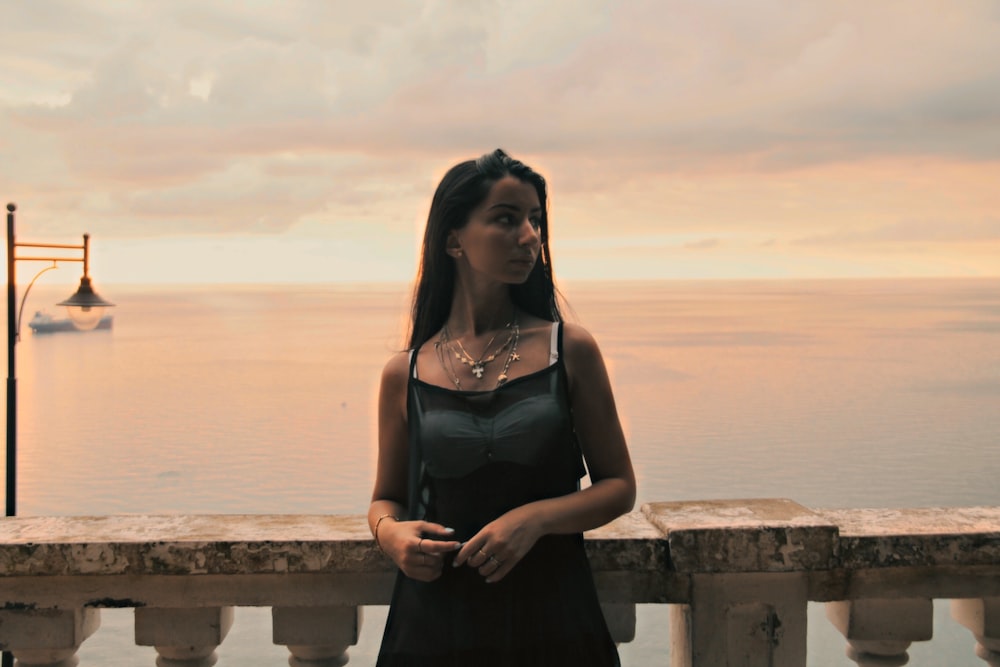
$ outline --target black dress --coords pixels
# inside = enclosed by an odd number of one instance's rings
[[[410,519],[426,519],[455,529],[455,540],[466,541],[491,520],[514,508],[536,500],[564,495],[578,490],[584,468],[572,426],[561,346],[561,326],[553,325],[553,364],[532,374],[512,380],[493,391],[455,391],[425,383],[415,377],[415,353],[412,357],[407,399],[410,440]],[[420,582],[398,573],[377,667],[463,666],[488,667],[556,666],[561,665],[612,667],[620,663],[599,605],[581,534],[544,536],[501,582],[489,583],[471,566],[451,567],[451,554],[446,559],[442,576],[433,582]]]

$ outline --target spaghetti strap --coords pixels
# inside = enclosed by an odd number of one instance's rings
[[[561,349],[561,322],[553,322],[551,329],[551,336],[550,349],[549,366],[554,364],[559,360]]]
[[[416,350],[412,348],[409,352],[409,358],[410,374],[413,379],[417,379],[416,356]]]

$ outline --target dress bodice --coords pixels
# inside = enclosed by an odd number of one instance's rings
[[[408,415],[411,443],[411,475],[411,516],[447,522],[457,529],[463,524],[471,531],[510,508],[539,499],[574,492],[584,471],[572,424],[558,324],[553,327],[551,365],[525,376],[515,378],[491,391],[460,391],[429,384],[410,374],[408,401]],[[481,504],[470,501],[487,492],[490,498]],[[480,508],[470,516],[470,507]]]

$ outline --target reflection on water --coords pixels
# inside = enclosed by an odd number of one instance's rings
[[[640,501],[782,496],[816,507],[906,506],[1000,504],[996,485],[1000,464],[992,452],[1000,425],[1000,280],[922,280],[912,281],[704,282],[569,284],[563,289],[578,319],[596,335],[608,360],[639,476]],[[25,336],[19,347],[19,509],[21,514],[211,513],[360,513],[366,510],[374,462],[374,408],[379,368],[403,340],[407,299],[405,286],[102,288],[117,304],[113,332]],[[223,665],[285,664],[283,649],[265,647],[240,658],[235,634],[223,649]],[[102,651],[118,622],[131,652],[131,614],[113,611],[84,651]],[[654,632],[622,650],[636,666],[664,646],[662,632]],[[253,632],[269,623],[266,610],[240,610],[235,632]],[[370,612],[366,641],[377,641],[379,611]],[[830,664],[848,664],[835,638]],[[58,301],[37,287],[31,304]],[[644,612],[640,623],[658,623],[662,609]],[[355,664],[364,664],[370,646],[355,650]],[[969,638],[957,631],[964,652]]]

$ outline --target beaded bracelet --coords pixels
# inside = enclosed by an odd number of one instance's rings
[[[389,513],[388,514],[384,514],[378,517],[375,524],[373,532],[374,539],[379,549],[384,552],[384,550],[381,545],[379,541],[378,534],[379,525],[384,519],[391,518],[398,522],[399,518],[393,514]]]

